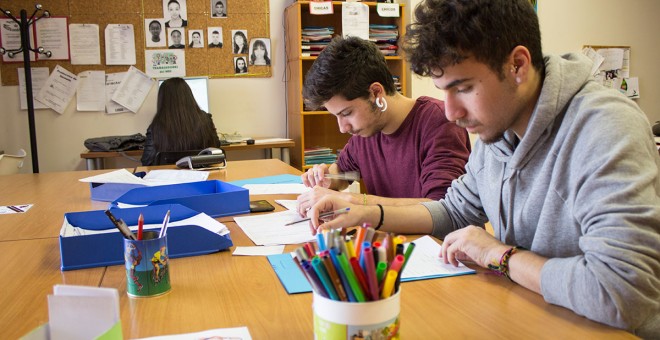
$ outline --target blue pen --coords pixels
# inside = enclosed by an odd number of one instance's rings
[[[317,236],[317,242],[319,249],[319,251],[325,251],[326,249],[325,242],[324,233],[317,233],[316,238]]]
[[[330,250],[330,257],[333,264],[340,278],[340,280],[350,302],[357,302],[357,301],[353,293],[345,273],[342,268],[339,262],[338,257],[338,252],[336,247],[332,247]]]
[[[339,298],[329,277],[324,265],[321,261],[319,257],[315,257],[312,261],[312,265],[322,284],[328,294],[330,299],[338,301]]]

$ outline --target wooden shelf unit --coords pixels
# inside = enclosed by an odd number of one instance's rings
[[[312,26],[332,26],[336,35],[342,35],[342,28],[341,15],[343,1],[332,1],[334,13],[329,15],[313,15],[309,13],[309,1],[297,1],[285,9],[285,23],[287,66],[287,111],[288,137],[294,140],[295,146],[291,151],[290,157],[291,165],[302,170],[311,167],[304,164],[304,149],[319,146],[331,148],[335,154],[338,149],[342,149],[351,135],[340,133],[335,116],[326,111],[305,111],[303,105],[302,88],[305,75],[315,61],[317,57],[302,56],[301,32],[303,27]],[[370,11],[370,24],[392,24],[397,25],[399,32],[399,48],[405,33],[405,5],[400,3],[400,17],[381,17],[376,13],[377,2],[361,2],[369,6]],[[387,56],[386,61],[392,74],[399,77],[401,84],[401,91],[404,95],[408,95],[408,69],[400,47],[397,56]]]

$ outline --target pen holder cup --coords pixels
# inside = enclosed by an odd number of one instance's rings
[[[355,302],[347,302],[332,300],[313,292],[314,330],[315,339],[353,339],[357,338],[372,339],[398,339],[400,326],[400,291],[386,299],[361,303]]]
[[[160,237],[158,232],[154,231],[145,231],[143,235],[143,241],[126,239],[124,241],[124,250],[125,266],[127,278],[127,292],[130,297],[150,297],[162,295],[170,291],[169,261],[167,243],[167,235]]]

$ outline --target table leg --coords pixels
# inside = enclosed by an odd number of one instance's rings
[[[270,148],[266,148],[264,149],[265,153],[265,158],[267,159],[271,159],[272,157],[272,149]]]
[[[102,158],[97,158],[96,157],[95,162],[96,169],[104,169],[104,159]]]
[[[86,166],[87,170],[95,170],[95,159],[89,158],[87,158],[86,161]]]
[[[284,147],[280,149],[281,151],[281,160],[287,164],[291,165],[290,164],[290,152],[289,148]]]

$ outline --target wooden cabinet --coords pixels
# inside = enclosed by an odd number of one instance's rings
[[[302,88],[305,75],[317,57],[302,56],[301,32],[304,27],[315,26],[332,26],[336,35],[342,35],[342,24],[341,15],[343,1],[332,1],[334,14],[326,15],[310,15],[309,1],[296,1],[285,10],[285,23],[287,66],[286,72],[288,137],[295,141],[295,145],[290,154],[291,165],[303,170],[310,167],[305,165],[304,158],[304,149],[318,146],[331,148],[335,154],[338,149],[342,149],[351,135],[340,133],[335,116],[326,111],[306,111],[303,105]],[[398,4],[400,11],[400,17],[382,17],[377,14],[377,2],[362,2],[369,6],[370,24],[397,25],[399,32],[399,47],[405,32],[405,9],[404,4]],[[396,56],[387,56],[386,60],[393,76],[399,77],[403,94],[408,96],[407,79],[408,68],[400,50]]]

